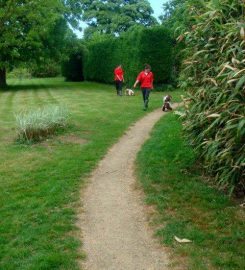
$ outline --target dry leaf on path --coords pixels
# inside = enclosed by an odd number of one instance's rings
[[[192,241],[188,239],[181,239],[176,236],[174,236],[174,239],[179,243],[191,243]]]

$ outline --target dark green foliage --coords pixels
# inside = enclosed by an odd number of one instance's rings
[[[71,48],[68,48],[66,53],[67,57],[63,62],[62,65],[62,74],[66,79],[68,81],[83,81],[84,79],[83,71],[84,67],[84,59],[86,52],[86,48],[81,41],[75,40],[74,40],[70,47]]]
[[[199,11],[199,16],[195,10],[195,17],[196,23],[192,30],[186,34],[186,52],[187,58],[184,64],[184,69],[182,73],[182,86],[187,88],[188,94],[191,100],[186,112],[185,129],[192,143],[203,158],[208,171],[215,175],[216,182],[223,188],[228,189],[232,192],[235,189],[240,191],[245,190],[245,72],[244,51],[245,47],[244,28],[244,6],[241,0],[219,0],[215,1],[209,1],[205,8]]]
[[[169,83],[172,79],[173,62],[172,49],[173,45],[168,30],[163,27],[158,26],[150,28],[136,27],[131,27],[131,29],[119,37],[109,36],[110,35],[98,36],[88,42],[88,53],[85,58],[85,79],[90,80],[109,83],[112,83],[114,78],[113,71],[118,64],[122,64],[125,72],[125,83],[130,87],[131,87],[136,78],[137,74],[142,70],[145,63],[149,63],[152,67],[152,70],[155,75],[155,84]]]
[[[60,57],[60,52],[63,47],[66,36],[69,31],[68,23],[74,27],[77,27],[81,14],[81,0],[71,0],[67,1],[57,0],[35,1],[18,1],[7,0],[3,1],[0,1],[0,87],[5,86],[6,84],[6,70],[11,69],[24,62],[39,62],[41,58],[46,58],[51,57],[55,58]]]
[[[168,2],[163,4],[163,10],[164,10],[163,14],[160,18],[163,26],[169,30],[170,34],[173,39],[178,41],[183,39],[183,33],[191,30],[193,24],[194,18],[190,14],[194,7],[195,11],[202,8],[204,2],[199,0],[169,0]],[[174,64],[173,77],[177,84],[179,77],[180,70],[181,64],[184,58],[183,50],[185,46],[183,42],[177,42],[175,41],[173,54],[174,56]]]
[[[150,29],[145,29],[142,33],[141,38],[140,55],[141,63],[150,63],[154,71],[154,74],[156,79],[156,83],[168,83],[172,78],[173,55],[172,54],[173,45],[173,41],[170,37],[169,31],[165,28],[161,27],[154,27]]]
[[[113,82],[113,71],[116,65],[118,65],[117,60],[117,56],[118,46],[119,42],[117,42],[117,38],[110,36],[106,36],[99,40],[93,40],[88,46],[88,52],[85,58],[85,69],[84,73],[86,80],[109,83]]]
[[[73,53],[69,56],[69,60],[63,64],[62,69],[62,74],[66,79],[68,81],[83,81],[83,61],[82,57],[80,53]]]
[[[32,65],[30,69],[30,72],[33,77],[41,78],[50,77],[55,77],[61,74],[60,65],[60,63],[57,63],[54,61],[47,59],[48,60],[44,60],[43,63],[35,64]]]
[[[62,64],[62,76],[64,76],[65,77],[67,81],[83,81],[83,61],[82,57],[80,53],[74,52],[69,57],[69,59]]]
[[[163,24],[166,27],[170,30],[173,36],[177,38],[179,35],[191,29],[192,25],[195,20],[194,19],[191,15],[192,11],[197,12],[202,9],[205,5],[205,0],[169,0],[167,3],[163,4],[164,13],[163,14],[160,18]]]

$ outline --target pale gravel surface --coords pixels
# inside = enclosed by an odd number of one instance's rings
[[[108,152],[92,175],[88,182],[88,186],[82,193],[82,203],[84,208],[79,217],[79,223],[82,233],[83,249],[87,256],[85,263],[81,263],[81,269],[92,270],[167,270],[168,256],[164,250],[153,237],[153,233],[147,222],[147,216],[140,192],[135,187],[137,182],[134,175],[134,163],[136,156],[142,145],[149,137],[150,132],[155,124],[165,113],[159,109],[148,114],[131,127],[125,134]]]

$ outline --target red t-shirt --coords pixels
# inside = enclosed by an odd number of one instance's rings
[[[141,88],[148,88],[153,89],[153,81],[154,79],[153,74],[152,72],[146,73],[144,72],[146,71],[141,71],[143,72],[140,72],[137,78],[137,79],[141,84]]]
[[[115,77],[115,81],[118,80],[122,81],[123,79],[123,71],[121,67],[117,67],[116,69],[115,67],[114,73]]]

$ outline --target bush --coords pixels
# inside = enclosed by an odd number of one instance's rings
[[[17,68],[15,68],[8,73],[8,78],[12,78],[21,80],[27,78],[31,78],[31,76],[30,72],[27,68],[21,67]]]
[[[52,77],[56,77],[61,74],[61,70],[60,63],[58,63],[52,60],[46,60],[46,59],[42,61],[42,62],[34,64],[30,67],[30,71],[32,76],[38,78]]]
[[[245,83],[244,48],[245,41],[244,34],[243,1],[237,0],[221,0],[217,1],[210,1],[199,11],[195,10],[196,24],[192,27],[192,31],[186,33],[186,53],[188,57],[184,63],[185,67],[182,73],[182,86],[187,88],[188,95],[191,101],[186,111],[185,128],[189,138],[197,150],[204,159],[205,165],[209,172],[215,175],[215,179],[220,187],[233,191],[239,189],[245,190]]]
[[[54,134],[57,130],[66,126],[69,115],[67,108],[56,106],[48,106],[41,109],[38,109],[34,111],[24,112],[19,113],[15,116],[18,134],[18,139],[23,142],[28,141],[26,142],[33,141],[39,141],[48,136]]]

